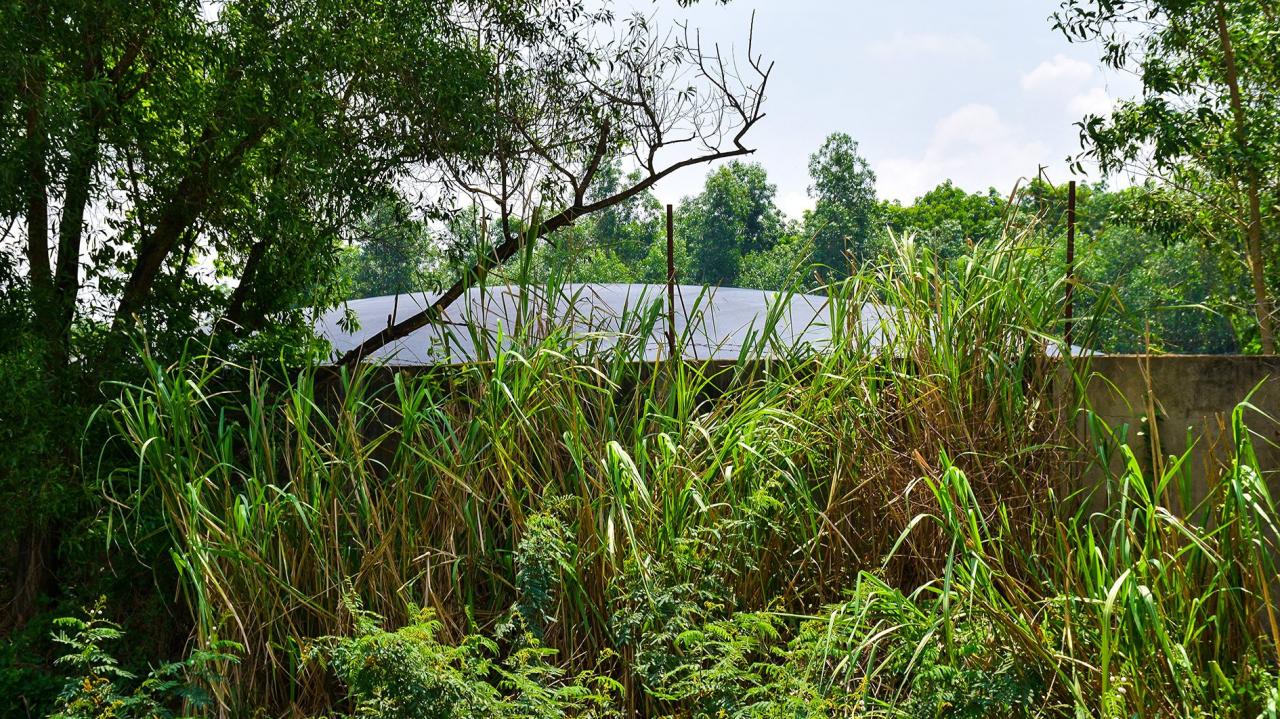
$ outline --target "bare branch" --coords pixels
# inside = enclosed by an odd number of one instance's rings
[[[571,225],[578,219],[630,200],[681,169],[751,154],[745,136],[765,116],[761,110],[772,65],[765,65],[748,37],[747,74],[725,59],[718,47],[707,54],[695,32],[692,39],[686,27],[682,40],[657,40],[645,23],[636,22],[617,39],[592,47],[593,57],[567,59],[552,49],[534,57],[504,58],[509,72],[518,64],[519,81],[511,84],[525,94],[502,98],[503,119],[513,125],[490,169],[449,168],[455,188],[491,199],[497,205],[503,229],[501,241],[480,256],[460,277],[425,309],[378,332],[337,360],[342,365],[357,364],[379,349],[427,325],[444,321],[445,311],[466,292],[529,244]],[[617,156],[634,158],[640,173],[626,188],[588,202],[588,192],[606,159]],[[689,146],[698,141],[703,147],[690,155],[663,163],[658,160],[662,152]],[[510,229],[513,217],[530,217],[531,225],[523,232]],[[562,209],[542,220],[539,209],[559,205]],[[512,206],[518,197],[524,205]]]

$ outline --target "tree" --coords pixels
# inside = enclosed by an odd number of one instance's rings
[[[780,238],[783,220],[774,202],[777,187],[769,182],[763,166],[734,161],[708,174],[703,192],[681,205],[681,228],[692,253],[694,277],[697,282],[713,285],[733,285],[737,283],[744,255],[769,250]]]
[[[438,282],[444,258],[436,240],[421,219],[411,216],[411,210],[402,198],[396,197],[375,208],[368,218],[357,226],[355,244],[343,259],[341,272],[348,285],[346,294],[350,299],[425,291]]]
[[[738,286],[768,290],[802,290],[811,278],[809,274],[813,252],[812,239],[804,235],[797,223],[788,223],[789,227],[783,233],[782,237],[771,248],[748,253],[744,256],[738,282]]]
[[[1280,73],[1280,35],[1276,34],[1277,6],[1270,0],[1063,0],[1054,22],[1070,41],[1099,41],[1104,62],[1114,68],[1135,70],[1143,82],[1143,97],[1119,104],[1108,117],[1088,116],[1079,124],[1086,157],[1096,160],[1105,173],[1139,164],[1178,188],[1193,194],[1209,208],[1231,220],[1243,242],[1242,255],[1250,274],[1260,349],[1267,354],[1275,351],[1275,318],[1268,276],[1272,242],[1265,241],[1280,222],[1277,193],[1280,186]]]
[[[1236,351],[1237,343],[1229,318],[1215,309],[1214,291],[1222,286],[1249,286],[1243,272],[1225,276],[1210,252],[1195,243],[1165,243],[1160,237],[1130,225],[1117,224],[1106,227],[1100,234],[1080,244],[1078,308],[1103,307],[1104,315],[1091,325],[1096,333],[1094,347],[1105,352],[1139,352],[1156,351],[1216,353]],[[1225,269],[1240,269],[1237,264]]]
[[[615,255],[621,263],[629,265],[639,262],[648,254],[650,247],[662,238],[665,223],[663,206],[651,192],[645,191],[603,210],[594,217],[588,232],[596,246]],[[591,193],[591,199],[598,200],[617,193],[623,183],[632,184],[640,182],[642,178],[638,172],[622,175],[619,163],[615,161],[605,165],[596,184]]]
[[[968,243],[977,243],[999,238],[1009,201],[993,188],[984,193],[969,193],[947,180],[918,198],[908,207],[895,202],[882,203],[880,214],[888,228],[899,234],[911,233],[917,235],[917,240],[933,249],[942,258],[949,259],[963,253]]]
[[[216,18],[206,18],[203,3],[163,0],[144,5],[108,2],[31,2],[6,5],[3,82],[0,125],[20,129],[20,140],[0,146],[5,215],[21,217],[35,330],[48,340],[54,364],[65,364],[72,351],[72,324],[87,312],[81,287],[93,283],[94,317],[107,316],[115,338],[139,321],[153,334],[185,334],[211,319],[193,317],[201,306],[229,321],[218,326],[233,334],[258,330],[272,315],[332,298],[307,296],[336,265],[335,235],[368,211],[407,166],[476,157],[488,151],[494,132],[486,89],[492,60],[468,39],[462,12],[523,27],[531,40],[540,30],[518,2],[452,3],[397,2],[356,6],[331,0],[240,0],[219,4]],[[229,295],[189,272],[199,258],[215,258],[218,271],[236,287]]]
[[[808,192],[816,203],[806,222],[814,242],[815,261],[837,272],[843,272],[851,258],[857,265],[867,261],[874,253],[873,242],[877,212],[875,189],[875,175],[867,161],[858,154],[858,144],[846,133],[834,133],[827,138],[817,152],[810,157],[809,172],[812,182]]]

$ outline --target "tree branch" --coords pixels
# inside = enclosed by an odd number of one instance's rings
[[[493,269],[516,255],[529,242],[568,226],[581,217],[621,203],[649,189],[661,179],[682,168],[750,154],[754,149],[736,148],[684,160],[669,166],[621,192],[590,204],[576,204],[541,223],[534,233],[515,233],[479,260],[460,278],[425,309],[378,332],[342,356],[338,361],[338,366],[354,366],[379,349],[443,318],[443,314],[468,288],[485,279]]]

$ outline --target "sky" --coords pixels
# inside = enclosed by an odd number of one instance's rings
[[[1008,193],[1020,178],[1034,176],[1042,164],[1053,183],[1071,179],[1065,158],[1079,151],[1079,129],[1073,125],[1087,112],[1104,112],[1118,99],[1133,96],[1139,89],[1134,77],[1103,72],[1094,44],[1070,45],[1050,22],[1059,0],[733,0],[726,6],[707,0],[683,10],[672,0],[614,0],[615,12],[641,11],[663,26],[685,21],[702,31],[704,42],[717,41],[744,54],[753,11],[755,15],[755,50],[775,63],[764,108],[767,114],[746,142],[759,150],[748,159],[762,164],[778,189],[778,205],[794,218],[813,204],[808,196],[808,158],[831,132],[848,132],[876,172],[879,196],[908,203],[947,178],[971,192],[993,187]],[[665,203],[699,192],[706,169],[689,168],[657,185],[656,194]],[[1096,173],[1078,179],[1098,180]]]

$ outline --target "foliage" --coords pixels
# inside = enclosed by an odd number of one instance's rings
[[[802,235],[799,228],[793,228],[771,248],[761,251],[750,252],[743,257],[741,273],[738,278],[738,286],[770,290],[787,290],[808,284],[814,250],[812,240]]]
[[[703,192],[682,204],[680,209],[681,231],[689,245],[693,260],[694,284],[735,285],[743,268],[743,257],[749,253],[767,251],[777,243],[782,229],[781,216],[774,203],[777,187],[768,182],[764,169],[759,164],[748,164],[734,161],[708,174]]]
[[[651,191],[645,191],[599,213],[594,219],[594,233],[599,244],[615,253],[622,263],[632,264],[644,258],[652,245],[661,241],[664,221],[662,207]],[[634,172],[622,178],[620,166],[615,162],[608,165],[592,189],[592,196],[596,198],[606,197],[617,192],[623,182],[634,185],[641,178]]]
[[[58,699],[58,707],[51,719],[167,719],[176,715],[171,708],[179,705],[198,714],[210,706],[211,699],[205,689],[211,682],[218,681],[217,669],[235,660],[236,644],[214,639],[181,662],[164,664],[154,669],[141,679],[123,668],[104,645],[124,638],[119,627],[103,617],[103,600],[87,612],[87,618],[67,617],[55,620],[64,630],[53,637],[69,651],[57,663],[68,668],[72,675]]]
[[[1090,418],[1099,449],[1119,459],[1119,470],[1102,469],[1109,477],[1101,510],[1090,511],[1090,496],[1066,500],[1044,518],[1048,525],[1032,534],[1033,542],[1012,541],[1009,512],[983,513],[964,473],[951,466],[928,484],[942,511],[932,517],[952,539],[947,575],[931,589],[942,645],[954,662],[963,647],[953,627],[959,618],[974,617],[989,623],[997,646],[1017,654],[1022,670],[1038,674],[1047,689],[1042,705],[1049,710],[1056,704],[1100,716],[1251,716],[1274,705],[1276,635],[1266,616],[1275,610],[1267,588],[1275,573],[1274,535],[1263,536],[1275,526],[1276,510],[1266,488],[1243,417],[1252,407],[1245,401],[1232,415],[1233,440],[1225,470],[1199,479],[1208,481],[1208,495],[1201,501],[1189,501],[1192,476],[1185,468],[1189,453],[1148,474],[1097,418]]]
[[[351,299],[422,291],[441,285],[444,272],[444,251],[423,220],[412,216],[412,210],[402,198],[394,197],[373,211],[356,229],[357,240],[342,258],[341,282],[348,285],[345,293]]]
[[[931,523],[943,529],[947,560],[942,571],[910,592],[890,586],[872,570],[859,573],[847,598],[793,624],[785,613],[726,611],[722,595],[689,594],[682,600],[659,580],[639,592],[652,598],[635,606],[650,619],[642,635],[648,652],[665,658],[654,670],[663,697],[695,715],[740,717],[870,715],[911,717],[1060,716],[1271,716],[1280,697],[1276,633],[1267,616],[1276,608],[1266,589],[1274,577],[1276,509],[1267,491],[1243,418],[1254,409],[1246,401],[1233,413],[1233,438],[1223,472],[1194,478],[1187,472],[1187,456],[1175,457],[1153,477],[1105,425],[1090,417],[1099,447],[1121,460],[1099,491],[1106,494],[1100,503],[1088,496],[1049,499],[1053,510],[1038,516],[1039,526],[1028,536],[1017,529],[1012,506],[1005,500],[984,511],[965,474],[943,457],[940,474],[923,478],[938,508],[916,518],[900,541]],[[1186,505],[1192,483],[1208,480],[1208,496]],[[667,566],[679,566],[689,554],[676,554]]]
[[[1013,237],[964,257],[959,273],[938,264],[927,250],[903,240],[892,260],[871,274],[828,287],[835,340],[828,352],[777,344],[768,319],[758,342],[733,367],[678,365],[657,373],[634,361],[635,342],[607,351],[601,336],[573,339],[564,330],[533,321],[512,329],[509,348],[486,362],[420,375],[312,370],[296,374],[241,367],[198,355],[171,366],[152,361],[147,382],[122,386],[109,412],[121,446],[136,458],[108,477],[107,493],[128,509],[113,523],[137,537],[159,531],[171,544],[198,639],[231,634],[249,648],[228,687],[227,703],[324,705],[325,678],[274,649],[346,631],[335,580],[348,581],[363,603],[398,627],[411,620],[406,607],[427,596],[448,642],[504,621],[558,652],[566,668],[594,669],[596,657],[616,652],[615,676],[642,705],[632,681],[679,696],[660,647],[646,645],[645,632],[681,631],[682,622],[717,621],[742,608],[806,610],[837,598],[860,566],[877,563],[915,512],[898,499],[917,466],[916,454],[960,447],[989,491],[1024,492],[1023,480],[1061,462],[1053,438],[1058,417],[1042,348],[1057,314],[1056,289],[1042,277],[1042,249]],[[888,571],[898,581],[927,576],[937,565],[937,551],[922,533]],[[872,300],[886,303],[892,334],[851,321]],[[621,324],[623,334],[646,336],[658,315],[639,306]],[[671,594],[668,613],[648,619],[638,613],[664,585]],[[766,346],[786,353],[774,372],[760,374],[752,360]],[[569,497],[553,521],[542,517],[549,497]],[[899,407],[918,407],[930,420],[917,423]],[[663,567],[686,551],[692,561]]]
[[[815,245],[815,260],[832,272],[843,272],[851,262],[856,267],[873,260],[878,251],[873,243],[878,234],[874,229],[879,220],[875,195],[875,175],[867,161],[859,155],[857,143],[846,133],[834,133],[827,138],[822,145],[810,158],[809,173],[813,183],[808,190],[815,203],[815,208],[806,220]]]
[[[122,329],[139,313],[154,337],[166,329],[180,335],[195,330],[191,308],[207,307],[243,327],[256,328],[268,317],[330,297],[308,294],[332,267],[334,233],[377,201],[407,163],[465,159],[487,150],[494,134],[486,91],[491,65],[488,54],[463,37],[466,26],[451,2],[356,8],[323,0],[300,0],[285,7],[250,0],[220,4],[208,15],[200,3],[169,0],[140,11],[129,3],[61,3],[48,8],[6,5],[5,26],[15,28],[3,50],[5,84],[4,127],[25,128],[20,140],[2,147],[4,215],[24,219],[29,259],[57,251],[56,268],[41,260],[28,264],[35,308],[51,336],[65,346],[73,319],[96,310]],[[471,3],[472,10],[518,23],[535,35],[539,17],[522,18],[523,3]],[[241,279],[237,291],[227,295],[189,270],[202,257],[216,258],[217,274]],[[33,208],[51,197],[64,198],[51,228]],[[96,307],[78,306],[76,288],[96,284]],[[105,206],[101,219],[84,214],[93,203]],[[106,235],[90,244],[94,228]]]
[[[472,0],[354,4],[335,0],[109,1],[54,0],[0,5],[0,213],[0,333],[7,340],[1,358],[0,530],[5,633],[26,623],[54,596],[75,603],[101,592],[93,583],[113,581],[103,567],[147,577],[149,567],[108,562],[99,536],[87,542],[84,529],[97,526],[97,496],[84,464],[116,462],[92,432],[80,442],[106,381],[138,381],[147,372],[133,350],[136,340],[169,362],[197,343],[234,360],[268,357],[296,367],[313,358],[313,313],[357,294],[434,288],[453,280],[469,284],[472,261],[509,239],[491,229],[533,225],[535,210],[497,213],[483,203],[534,156],[593,175],[599,164],[570,161],[619,155],[666,131],[675,136],[686,119],[707,132],[706,117],[719,117],[726,152],[735,156],[761,99],[729,105],[743,75],[686,96],[690,70],[715,64],[702,50],[583,0]],[[641,190],[686,165],[726,156],[714,152],[650,170],[642,187],[626,185],[563,216],[578,220],[623,200],[645,201]],[[528,197],[575,206],[582,198],[557,178],[526,176]],[[461,195],[473,200],[471,217],[457,207]],[[678,88],[654,80],[680,76]]]
[[[1232,419],[1234,445],[1195,470],[1186,455],[1140,465],[1124,438],[1084,411],[1104,484],[1096,497],[1061,497],[1083,468],[1062,437],[1076,407],[1055,379],[1088,367],[1046,358],[1061,343],[1066,189],[1038,179],[1008,196],[942,184],[906,206],[875,200],[875,175],[849,135],[833,133],[809,160],[814,208],[799,222],[785,220],[763,166],[736,160],[714,168],[676,217],[675,260],[681,281],[820,293],[828,299],[829,346],[792,345],[773,334],[782,302],[732,363],[638,363],[637,344],[660,321],[660,304],[629,308],[618,332],[583,335],[552,322],[519,322],[486,362],[418,374],[366,366],[322,367],[307,313],[350,296],[444,289],[440,303],[484,278],[538,284],[554,300],[575,281],[665,282],[664,209],[650,190],[672,171],[750,154],[742,138],[759,119],[770,67],[751,51],[742,63],[582,0],[473,0],[355,4],[327,0],[132,3],[60,1],[0,5],[0,196],[0,220],[16,227],[0,244],[0,584],[6,589],[0,687],[13,712],[37,712],[54,679],[37,640],[53,611],[109,588],[133,639],[118,655],[106,647],[124,635],[100,603],[85,619],[58,619],[68,673],[56,717],[357,713],[362,716],[799,717],[848,716],[1277,716],[1280,642],[1275,616],[1276,513],[1240,407]],[[1055,22],[1071,40],[1101,40],[1104,63],[1140,74],[1144,96],[1080,123],[1086,155],[1110,171],[1144,163],[1159,179],[1119,192],[1084,183],[1078,193],[1077,340],[1104,351],[1271,351],[1279,142],[1276,6],[1270,0],[1063,0]],[[140,672],[139,654],[173,656],[190,629],[190,657]],[[238,662],[221,636],[235,636],[248,650]],[[176,593],[160,622],[146,607]],[[689,136],[698,149],[661,164]]]
[[[718,46],[704,46],[698,33],[661,34],[644,15],[635,14],[611,40],[591,18],[613,19],[608,6],[591,14],[584,10],[563,14],[564,44],[582,51],[566,53],[558,42],[530,48],[498,44],[496,65],[503,70],[496,89],[497,112],[513,130],[485,160],[469,167],[450,167],[448,175],[456,187],[477,198],[499,231],[449,287],[419,311],[368,337],[337,360],[349,368],[373,352],[441,318],[446,309],[467,291],[545,238],[575,224],[580,219],[638,197],[670,174],[688,167],[736,158],[754,152],[743,140],[763,116],[762,106],[772,67],[750,48],[742,62],[726,57]],[[625,157],[637,171],[611,193],[593,195],[610,186],[617,175],[611,165],[616,157]],[[671,148],[683,150],[673,158]]]
[[[558,596],[563,589],[563,576],[574,572],[573,560],[579,549],[569,535],[569,528],[549,511],[545,510],[532,516],[517,546],[514,558],[516,587],[518,595],[516,606],[523,627],[539,641],[543,640],[547,624],[553,621],[558,612]],[[548,502],[550,511],[556,509],[555,502]]]
[[[0,377],[3,448],[0,455],[3,557],[4,632],[25,623],[49,597],[96,593],[71,569],[91,563],[101,578],[101,542],[87,543],[80,529],[94,520],[91,480],[81,469],[81,439],[104,380],[139,376],[131,332],[141,326],[152,352],[173,358],[195,336],[230,353],[307,354],[311,341],[296,342],[310,307],[341,300],[335,280],[342,237],[384,200],[408,168],[444,162],[465,163],[490,150],[497,133],[488,91],[494,70],[489,49],[477,46],[468,30],[481,21],[507,27],[520,42],[539,44],[555,35],[573,2],[523,2],[396,3],[358,6],[328,0],[200,2],[185,0],[83,2],[72,0],[0,5],[0,222],[7,226],[0,247],[0,332],[6,340]]]
[[[41,361],[47,342],[31,329],[32,317],[14,310],[21,305],[0,301],[1,324],[9,330],[5,335],[9,343],[0,353],[0,448],[0,505],[5,508],[1,516],[10,521],[0,522],[0,547],[17,547],[23,540],[24,517],[50,518],[75,514],[75,509],[85,498],[80,488],[65,486],[65,475],[78,459],[78,447],[67,440],[82,435],[86,413],[83,408],[52,402],[44,378],[45,367]],[[68,369],[57,376],[62,383],[77,385],[82,381],[79,371]],[[23,546],[26,552],[41,553],[37,547]]]
[[[1214,217],[1220,233],[1206,237],[1249,270],[1260,351],[1274,353],[1274,303],[1276,272],[1272,238],[1280,225],[1276,191],[1280,184],[1280,62],[1280,37],[1275,32],[1277,7],[1269,0],[1122,0],[1064,0],[1054,22],[1070,41],[1098,41],[1104,64],[1120,70],[1133,70],[1143,82],[1142,97],[1119,103],[1107,117],[1088,115],[1080,124],[1085,154],[1108,172],[1136,165],[1149,168],[1195,200],[1199,210]]]
[[[1000,237],[1009,202],[992,189],[985,193],[968,193],[954,185],[948,180],[918,198],[910,206],[903,206],[895,202],[882,204],[881,211],[886,225],[895,233],[916,235],[917,241],[928,246],[942,257],[948,259],[964,254],[967,243],[988,241]]]
[[[49,665],[53,662],[45,656],[45,641],[51,633],[53,618],[46,613],[18,630],[10,632],[4,642],[0,642],[0,696],[6,697],[6,706],[0,706],[0,717],[7,719],[27,719],[46,716],[54,706],[65,683],[62,673]]]
[[[443,625],[428,611],[418,611],[407,625],[391,633],[379,628],[380,618],[353,605],[348,607],[356,619],[354,636],[323,638],[312,650],[312,654],[329,664],[348,690],[356,716],[377,719],[470,719],[477,716],[498,719],[538,719],[558,717],[603,718],[620,716],[614,707],[616,689],[612,681],[587,673],[566,679],[562,671],[549,662],[555,651],[545,650],[534,639],[500,661],[495,659],[499,645],[482,637],[468,636],[452,647],[438,640]]]
[[[1080,268],[1083,285],[1079,297],[1083,306],[1110,307],[1105,321],[1092,323],[1096,338],[1094,346],[1109,352],[1187,352],[1230,353],[1237,348],[1236,334],[1226,314],[1218,309],[1217,289],[1248,286],[1242,274],[1223,276],[1213,254],[1194,243],[1165,243],[1150,234],[1129,227],[1114,226],[1079,244]]]

